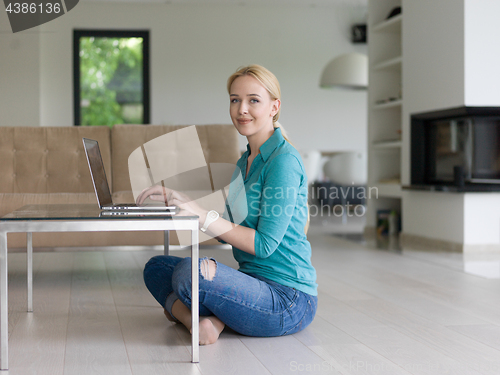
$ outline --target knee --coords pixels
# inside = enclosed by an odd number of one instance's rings
[[[217,265],[214,259],[203,258],[200,263],[200,271],[202,276],[205,280],[212,281],[215,275],[217,269]]]
[[[181,258],[170,256],[159,255],[151,258],[146,264],[143,271],[143,276],[145,283],[149,289],[149,285],[153,283],[161,282],[167,278],[171,278],[174,267],[178,264]]]
[[[160,254],[149,259],[145,266],[145,270],[151,268],[149,267],[153,267],[158,264],[162,262],[161,261],[162,256]]]
[[[172,282],[173,288],[176,293],[185,293],[189,294],[191,290],[192,281],[191,274],[191,258],[184,258],[179,262],[175,268],[173,273]],[[216,273],[217,268],[217,264],[214,259],[204,258],[200,260],[199,266],[202,278],[209,281],[213,280]]]

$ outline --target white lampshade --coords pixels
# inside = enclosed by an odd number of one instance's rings
[[[324,69],[320,81],[320,87],[325,88],[335,87],[336,86],[353,89],[366,89],[368,85],[368,56],[358,53],[348,53],[337,57],[330,61]]]

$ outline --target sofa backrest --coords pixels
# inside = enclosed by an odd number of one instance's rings
[[[68,127],[0,127],[0,193],[75,193],[94,192],[83,148],[82,137],[94,139],[99,142],[105,168],[108,173],[107,179],[111,183],[111,173],[110,129],[105,126],[86,127],[82,126],[72,126]]]
[[[133,151],[145,143],[162,135],[185,127],[181,125],[115,125],[112,129],[112,170],[113,192],[126,191],[130,191],[131,187],[128,169],[128,157]],[[233,125],[197,125],[196,128],[204,154],[207,163],[236,163],[240,156],[238,134]]]

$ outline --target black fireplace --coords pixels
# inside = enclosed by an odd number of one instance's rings
[[[444,110],[415,114],[411,115],[411,188],[456,191],[500,191],[500,107],[459,107]]]

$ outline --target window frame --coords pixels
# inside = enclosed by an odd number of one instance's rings
[[[142,78],[143,86],[142,90],[143,98],[143,124],[149,124],[151,111],[150,106],[150,55],[149,30],[119,30],[97,29],[73,29],[73,94],[74,126],[81,126],[81,113],[80,108],[81,104],[80,85],[80,37],[97,37],[120,38],[129,38],[138,37],[143,39],[143,46]]]

